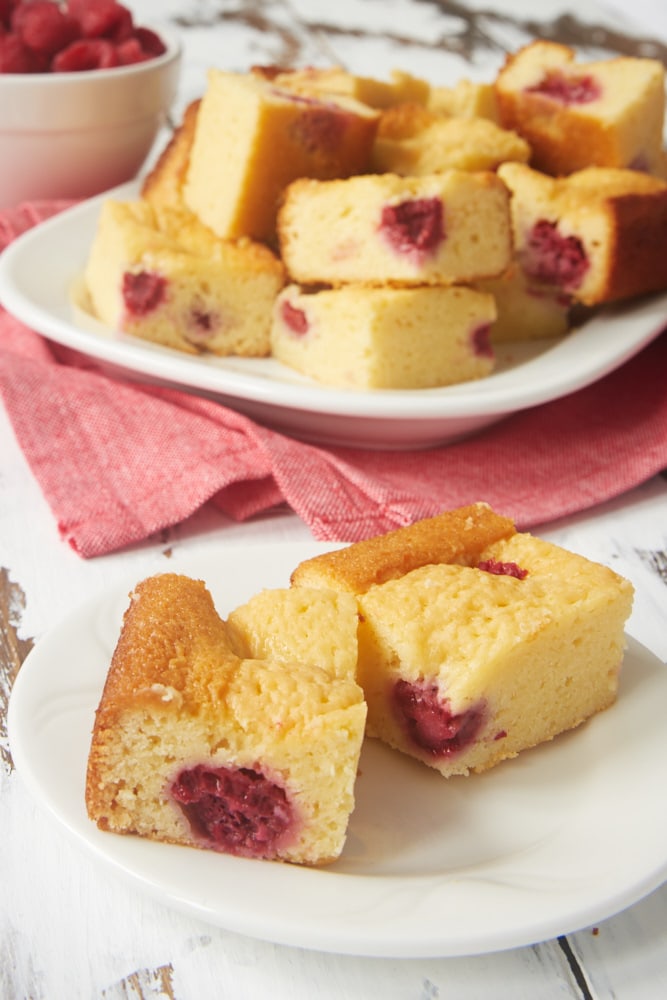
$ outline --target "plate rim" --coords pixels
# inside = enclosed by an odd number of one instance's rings
[[[158,885],[148,874],[122,859],[137,852],[164,858],[176,851],[179,862],[187,848],[101,833],[84,815],[72,816],[49,795],[45,795],[21,726],[21,715],[35,693],[35,684],[52,645],[75,625],[90,622],[111,602],[118,604],[137,582],[137,572],[107,587],[72,610],[36,644],[19,671],[10,698],[8,717],[9,742],[16,769],[32,793],[78,845],[162,903],[225,929],[285,945],[366,957],[449,957],[489,953],[524,946],[575,931],[609,917],[646,896],[667,878],[667,848],[662,859],[641,875],[599,892],[595,899],[583,900],[577,891],[565,913],[532,912],[530,922],[510,918],[492,935],[488,929],[481,936],[470,928],[443,941],[435,934],[414,933],[405,938],[405,926],[398,935],[383,938],[365,923],[362,931],[356,917],[345,927],[337,926],[335,915],[311,912],[306,928],[303,915],[280,911],[280,927],[276,923],[275,909],[265,913],[231,904],[225,907],[185,896],[182,884]],[[411,899],[433,919],[429,906],[445,896],[466,906],[475,901],[497,905],[498,886],[490,896],[483,871],[478,880],[467,871],[432,875],[372,875],[314,869],[214,855],[214,863],[234,885],[241,885],[249,872],[256,882],[256,865],[268,865],[259,880],[273,888],[316,887],[318,897],[351,899],[350,906],[377,906],[380,889]],[[184,555],[166,572],[210,573],[221,553],[251,563],[248,555],[270,552],[285,569],[306,556],[335,546],[315,542],[272,542],[268,545],[216,543],[207,553]],[[651,651],[629,636],[628,656],[648,656],[662,686],[667,683],[666,675],[658,675],[657,670],[665,666]],[[534,897],[545,893],[510,885],[505,887],[507,900],[516,902],[517,895],[530,909]],[[211,852],[193,852],[184,867],[205,864],[200,855],[210,860]],[[552,897],[562,906],[568,886],[551,886]],[[502,864],[496,871],[500,886],[503,881]],[[95,686],[98,699],[104,677]],[[418,921],[413,931],[424,932]]]

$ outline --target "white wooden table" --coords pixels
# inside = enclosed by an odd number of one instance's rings
[[[556,997],[654,1000],[667,994],[667,886],[595,927],[529,947],[473,957],[418,959],[365,958],[315,952],[264,942],[213,927],[167,908],[95,863],[32,798],[14,767],[6,736],[6,710],[12,683],[29,648],[78,603],[129,575],[137,579],[166,567],[166,550],[195,555],[215,543],[267,544],[310,539],[308,528],[284,509],[242,526],[207,508],[191,521],[130,550],[89,561],[82,560],[59,540],[54,522],[0,408],[0,923],[0,999],[155,998],[186,1000],[205,998],[320,1000],[381,998],[385,1000],[481,1000],[552,1000]],[[253,63],[344,63],[357,71],[381,76],[397,66],[446,84],[464,74],[487,79],[505,54],[533,31],[547,33],[562,7],[561,3],[483,2],[463,5],[412,0],[272,0],[233,3],[222,0],[138,0],[132,6],[139,19],[171,22],[182,30],[186,53],[179,107],[202,91],[207,65],[243,70]],[[663,660],[667,659],[667,479],[663,475],[608,504],[562,522],[540,526],[536,532],[615,568],[634,582],[638,599],[627,631]],[[614,44],[619,21],[583,0],[558,25],[568,39],[586,48],[591,24],[600,25],[595,44]],[[662,1],[636,3],[637,33],[655,41],[667,37],[667,12]],[[512,11],[525,26],[521,31],[507,18]],[[474,60],[467,65],[455,52],[462,48]]]

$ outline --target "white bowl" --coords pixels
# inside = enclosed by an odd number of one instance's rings
[[[145,62],[108,69],[64,73],[0,74],[0,208],[10,207],[27,200],[85,198],[99,193],[135,177],[148,155],[177,92],[181,59],[181,44],[175,36],[160,28],[156,30],[166,46],[165,53]]]

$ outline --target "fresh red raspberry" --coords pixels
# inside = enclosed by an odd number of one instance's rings
[[[10,28],[12,15],[14,9],[18,4],[20,0],[0,0],[0,28]]]
[[[157,33],[148,28],[140,26],[134,29],[134,36],[139,42],[144,52],[150,57],[162,55],[166,50],[165,44]]]
[[[23,3],[15,8],[12,23],[13,29],[30,49],[41,54],[52,55],[68,45],[80,35],[78,23],[51,0],[32,0],[28,3]]]
[[[54,56],[51,67],[54,72],[78,72],[99,69],[106,69],[115,67],[120,64],[115,44],[105,39],[79,39]]]
[[[167,49],[161,38],[148,28],[135,27],[131,10],[117,0],[0,0],[0,39],[3,43],[0,59],[0,73],[68,72],[111,68],[145,61],[164,53]]]
[[[132,37],[116,45],[116,52],[121,65],[130,65],[149,60],[152,57],[143,50],[140,43],[137,38]]]
[[[40,72],[42,68],[41,61],[37,54],[28,48],[17,34],[11,32],[0,35],[0,73],[18,73],[22,74]]]
[[[113,37],[114,31],[122,30],[120,26],[127,23],[127,9],[115,0],[69,0],[67,7],[68,13],[78,21],[83,37],[90,38]]]
[[[104,36],[115,42],[120,43],[134,37],[135,31],[135,27],[132,13],[129,9],[121,6],[117,19],[110,30]]]

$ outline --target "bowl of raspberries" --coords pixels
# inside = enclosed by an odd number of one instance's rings
[[[31,200],[75,200],[97,194],[134,178],[147,158],[177,94],[182,49],[179,40],[168,31],[138,24],[129,7],[115,0],[0,0],[0,209]]]

